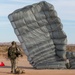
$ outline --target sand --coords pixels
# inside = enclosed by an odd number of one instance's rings
[[[75,70],[73,69],[69,70],[67,69],[68,70],[64,69],[65,70],[59,69],[60,70],[56,69],[43,69],[39,70],[41,69],[36,70],[38,69],[33,69],[33,68],[29,63],[27,60],[26,56],[23,57],[18,59],[18,66],[24,70],[25,72],[25,74],[18,74],[21,75],[75,75]],[[3,57],[0,57],[0,62],[4,62],[5,66],[4,67],[0,67],[0,75],[15,75],[10,73],[11,68],[9,67],[11,67],[10,60]],[[17,73],[16,75],[18,75]]]

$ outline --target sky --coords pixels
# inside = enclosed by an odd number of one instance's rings
[[[43,0],[0,0],[0,42],[10,42],[14,40],[14,41],[18,41],[19,42],[18,38],[17,37],[14,32],[13,28],[8,18],[8,15],[14,11],[15,10],[26,6],[29,5],[42,1]],[[53,6],[54,4],[55,9],[57,12],[59,18],[60,18],[63,25],[63,29],[67,36],[68,42],[68,44],[75,44],[75,0],[44,0],[52,4]]]

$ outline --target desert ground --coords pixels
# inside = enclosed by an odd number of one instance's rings
[[[64,69],[63,71],[62,69],[33,69],[33,67],[30,65],[29,62],[28,62],[27,57],[25,55],[23,57],[19,57],[19,59],[18,59],[18,67],[19,67],[25,71],[25,74],[16,74],[16,75],[75,75],[75,70],[74,69]],[[4,67],[0,67],[0,75],[15,75],[10,73],[10,70],[11,70],[11,64],[10,64],[10,60],[7,58],[7,48],[8,46],[0,46],[0,49],[1,51],[0,51],[0,62],[3,62],[5,65]],[[73,49],[73,52],[75,50],[75,46],[72,47],[72,46],[69,46],[68,49],[71,49],[72,50]],[[4,50],[4,49],[6,49]],[[70,48],[69,47],[70,47]],[[3,49],[3,50],[2,50]],[[6,51],[5,51],[6,50]]]

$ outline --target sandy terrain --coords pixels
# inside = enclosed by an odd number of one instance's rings
[[[36,69],[33,69],[33,67],[29,64],[29,62],[28,62],[26,57],[23,57],[23,58],[19,58],[19,60],[18,60],[18,65],[21,68],[25,70],[25,74],[19,74],[19,75],[75,75],[75,70],[57,70],[57,69],[51,70],[51,69],[36,70]],[[0,75],[14,75],[10,73],[10,70],[11,68],[10,68],[10,61],[7,59],[6,58],[3,58],[7,56],[7,49],[9,46],[8,45],[0,45],[0,62],[4,62],[5,66],[4,67],[0,67]],[[67,46],[67,50],[69,50],[69,51],[75,51],[75,45],[70,45],[70,46]],[[4,56],[4,57],[3,57]],[[18,75],[18,74],[17,75]]]
[[[75,75],[75,70],[59,70],[55,69],[53,70],[49,69],[37,70],[32,68],[32,67],[27,60],[26,57],[21,57],[23,58],[19,58],[18,61],[18,66],[23,69],[25,70],[25,74],[18,74],[21,75]],[[14,75],[10,73],[10,61],[7,59],[3,57],[0,57],[0,62],[4,62],[5,66],[4,67],[0,67],[0,75]],[[16,75],[18,75],[17,73]]]

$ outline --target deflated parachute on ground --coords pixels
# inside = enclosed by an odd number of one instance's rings
[[[59,17],[57,15],[56,11],[54,9],[53,5],[48,3],[44,1],[31,5],[25,7],[17,10],[12,13],[8,16],[11,23],[18,38],[21,43],[23,49],[24,49],[26,56],[27,54],[28,60],[33,67],[36,68],[54,68],[58,69],[62,68],[66,68],[65,63],[65,61],[63,60],[66,56],[66,47],[67,41],[66,37],[67,37],[63,30],[62,29],[63,27]]]

